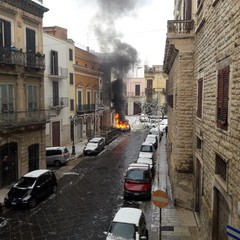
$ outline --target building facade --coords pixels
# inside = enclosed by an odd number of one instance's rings
[[[228,238],[226,231],[227,225],[240,229],[240,203],[238,170],[240,166],[240,158],[238,153],[239,140],[239,85],[240,81],[239,74],[239,65],[240,59],[239,55],[240,43],[239,27],[240,17],[240,2],[236,0],[221,1],[217,0],[200,0],[196,1],[175,1],[175,21],[168,21],[168,30],[164,63],[164,69],[169,75],[169,83],[167,88],[169,120],[168,135],[168,154],[171,175],[176,203],[194,210],[198,225],[201,239],[223,240]],[[185,155],[180,154],[184,148]],[[183,137],[178,138],[177,132]],[[182,169],[188,169],[187,173]],[[184,195],[180,194],[183,189]],[[183,181],[187,183],[182,185]]]
[[[67,30],[57,26],[52,27],[44,27],[43,41],[46,67],[45,74],[45,106],[49,111],[51,118],[46,127],[46,146],[62,146],[71,143],[71,117],[72,115],[69,107],[73,98],[74,101],[75,92],[74,89],[74,71],[73,67],[74,63],[74,52],[75,46],[72,40],[67,38]]]
[[[75,81],[75,96],[76,102],[72,106],[75,110],[75,126],[77,134],[77,138],[80,139],[87,136],[89,138],[100,133],[102,124],[102,118],[103,110],[101,106],[101,92],[100,92],[103,73],[100,70],[100,63],[98,57],[94,54],[89,51],[89,49],[85,50],[77,47],[75,47],[75,63],[74,67]]]
[[[46,167],[45,156],[45,126],[48,119],[48,113],[44,108],[44,81],[45,57],[43,53],[43,40],[42,21],[44,12],[49,11],[40,2],[27,0],[19,1],[8,1],[0,1],[0,101],[0,182],[0,189],[16,181],[19,177],[32,170]]]
[[[145,112],[149,112],[151,114],[159,114],[156,112],[160,110],[162,114],[166,113],[166,82],[168,78],[166,73],[163,70],[163,66],[161,65],[155,65],[151,66],[145,65],[144,68],[145,87],[145,95],[146,99]]]

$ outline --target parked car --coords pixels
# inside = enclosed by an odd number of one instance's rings
[[[140,199],[138,198],[150,200],[151,199],[152,181],[152,175],[151,170],[149,164],[133,163],[131,163],[128,167],[126,174],[124,178],[124,199]]]
[[[52,170],[41,169],[35,170],[30,172],[26,174],[17,181],[12,187],[4,199],[4,203],[6,207],[28,207],[32,208],[36,206],[39,200],[53,193],[56,193],[57,189],[57,180],[55,175]]]
[[[148,122],[149,119],[147,114],[141,114],[139,118],[140,122]]]
[[[149,164],[152,174],[153,175],[155,171],[155,165],[152,159],[148,158],[145,158],[139,157],[136,162],[138,163],[145,164]]]
[[[162,138],[163,134],[163,130],[160,125],[158,129],[158,127],[152,128],[149,130],[149,134],[157,135],[159,138],[159,142]]]
[[[105,146],[105,139],[102,137],[96,137],[92,139],[91,139],[87,144],[85,148],[83,150],[83,154],[86,155],[96,155],[100,153],[100,152],[104,150]]]
[[[146,224],[145,216],[142,210],[141,210],[137,208],[127,207],[122,207],[124,208],[120,208],[114,217],[112,222],[110,225],[108,232],[104,232],[106,236],[107,234],[106,240],[120,239],[143,240],[148,240],[148,230]]]
[[[148,134],[145,140],[147,142],[151,142],[154,146],[155,150],[156,149],[158,148],[158,144],[159,140],[157,135],[153,134]]]
[[[142,143],[139,153],[139,156],[138,157],[148,158],[152,159],[154,163],[156,162],[157,154],[157,152],[154,146],[151,142],[146,142],[146,141]]]
[[[58,167],[62,165],[62,164],[66,164],[69,160],[70,158],[70,154],[67,148],[66,147],[62,147],[58,146],[60,147],[47,147],[46,150],[46,162],[47,166],[50,165],[54,165]]]

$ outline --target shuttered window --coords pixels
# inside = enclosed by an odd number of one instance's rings
[[[51,75],[58,75],[58,52],[52,50],[50,54],[51,66]]]
[[[30,112],[38,110],[38,98],[39,100],[38,93],[38,87],[33,85],[28,85],[27,88],[27,101],[28,111],[30,111]]]
[[[7,21],[0,19],[0,47],[5,47],[10,48],[11,44],[11,23]]]
[[[15,103],[14,94],[14,86],[11,84],[0,84],[0,112],[13,112],[14,110],[14,101]]]
[[[172,109],[173,107],[173,95],[167,95],[167,103]]]
[[[140,96],[140,85],[135,85],[135,96]]]
[[[202,118],[202,109],[203,93],[203,80],[202,78],[198,80],[198,94],[197,98],[198,96],[197,103],[197,116],[198,118]]]
[[[217,97],[217,127],[223,129],[223,130],[227,130],[228,126],[228,110],[229,90],[229,76],[230,70],[229,66],[225,67],[225,68],[218,71],[218,78]]]

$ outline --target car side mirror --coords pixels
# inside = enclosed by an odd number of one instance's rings
[[[107,233],[109,232],[105,231],[102,233],[107,236],[109,234]]]

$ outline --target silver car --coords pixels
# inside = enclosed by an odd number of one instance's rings
[[[65,164],[69,161],[70,157],[70,154],[67,148],[66,147],[62,147],[58,146],[60,147],[47,147],[46,150],[46,164],[49,165],[54,165],[59,167],[60,165]]]

